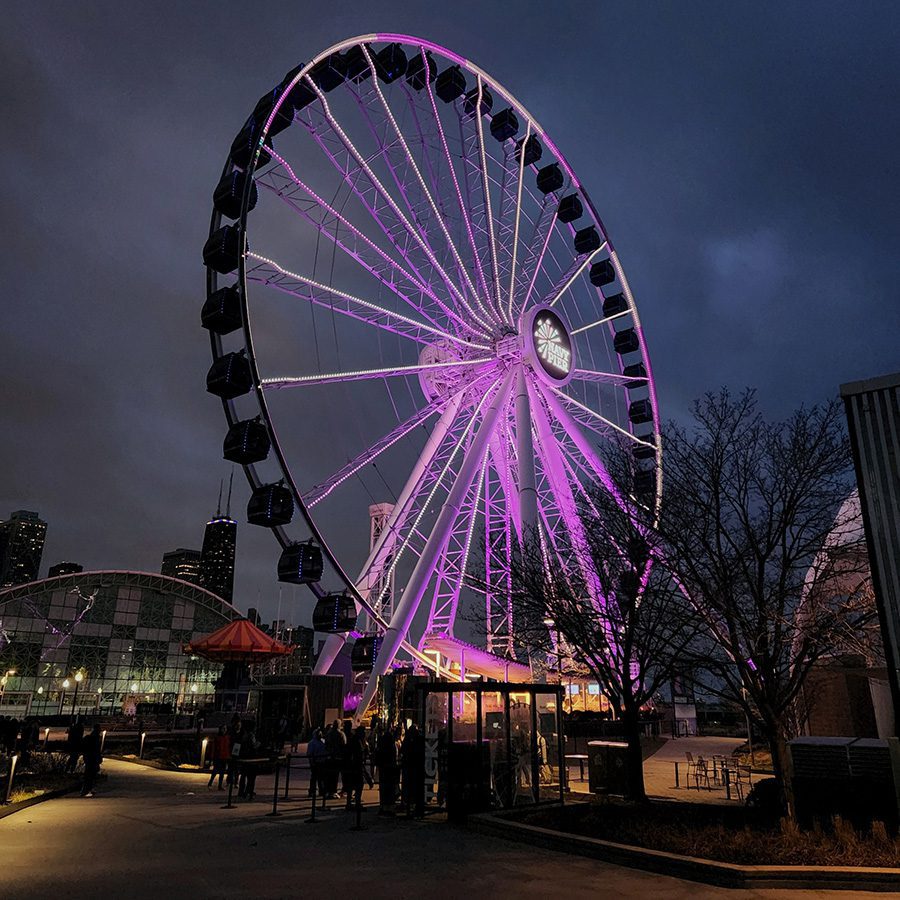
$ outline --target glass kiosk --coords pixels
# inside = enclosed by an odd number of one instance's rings
[[[523,683],[472,682],[465,683],[428,682],[416,685],[420,729],[424,735],[425,753],[425,806],[446,806],[449,819],[462,819],[469,813],[551,802],[564,803],[566,775],[561,714],[564,689],[558,685]]]

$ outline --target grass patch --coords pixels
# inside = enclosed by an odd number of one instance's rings
[[[751,811],[740,808],[702,806],[695,804],[653,802],[637,805],[614,801],[571,804],[561,808],[530,811],[521,818],[524,823],[604,840],[662,851],[744,865],[790,865],[900,867],[900,840],[888,833],[883,823],[875,822],[867,832],[857,831],[851,824],[836,817],[826,826],[802,831],[794,822],[784,819],[776,823],[766,822]]]

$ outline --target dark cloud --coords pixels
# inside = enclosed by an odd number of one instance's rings
[[[256,11],[245,4],[22,4],[6,8],[0,46],[4,117],[0,129],[3,254],[0,407],[0,514],[18,507],[38,508],[51,523],[44,563],[70,557],[92,566],[157,568],[164,549],[197,545],[226,467],[221,461],[222,413],[202,388],[209,355],[197,317],[205,286],[199,256],[208,225],[210,196],[231,139],[259,94],[293,65],[340,38],[385,27],[427,36],[468,56],[504,83],[547,128],[582,179],[614,239],[641,308],[664,416],[682,416],[694,396],[720,385],[755,385],[771,414],[834,397],[841,382],[898,369],[900,202],[895,148],[900,147],[900,16],[890,3],[797,3],[535,4],[367,5],[364,12],[323,13],[321,3],[270,3]],[[275,613],[274,548],[269,535],[240,526],[238,598]],[[247,500],[243,483],[234,497],[239,510]],[[332,424],[321,435],[336,440]]]

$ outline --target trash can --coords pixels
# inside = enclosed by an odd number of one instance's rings
[[[591,793],[600,793],[622,795],[627,794],[627,776],[626,759],[628,744],[620,741],[596,740],[588,742],[588,751],[589,789]]]

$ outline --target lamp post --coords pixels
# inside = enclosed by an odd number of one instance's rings
[[[83,674],[79,671],[74,674],[75,688],[72,701],[71,713],[74,718],[79,687],[83,679]]]
[[[62,715],[65,702],[65,696],[66,692],[70,686],[70,682],[68,678],[65,678],[62,683],[62,695],[60,699],[59,708],[59,714]]]
[[[191,702],[191,710],[192,714],[195,710],[196,704],[196,696],[198,688],[198,684],[190,684]]]
[[[8,669],[3,675],[0,679],[0,704],[2,704],[5,693],[6,686],[10,675],[14,675],[16,671],[15,669]]]

